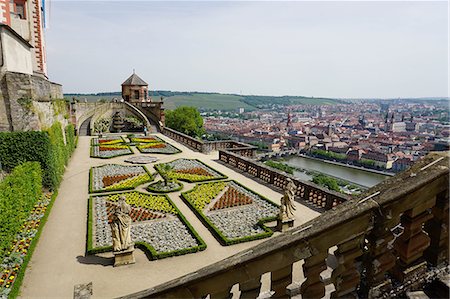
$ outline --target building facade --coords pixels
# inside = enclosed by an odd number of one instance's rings
[[[148,84],[137,75],[133,72],[131,76],[122,83],[122,98],[126,101],[131,103],[144,102],[150,102],[151,98],[148,95]]]
[[[45,49],[44,27],[45,25],[45,0],[0,0],[0,23],[4,26],[8,26],[17,34],[16,39],[14,46],[18,51],[6,54],[2,47],[2,58],[7,54],[10,59],[23,60],[31,59],[32,70],[33,74],[39,75],[47,77],[47,71]],[[19,36],[32,46],[29,50],[30,55],[22,53],[21,48],[23,43],[17,36]],[[11,70],[5,69],[8,71],[13,71],[27,73],[16,69]],[[3,39],[2,35],[2,43],[6,43]],[[11,45],[11,41],[7,43]]]

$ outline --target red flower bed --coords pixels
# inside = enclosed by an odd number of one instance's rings
[[[102,181],[105,188],[119,182],[123,180],[134,176],[134,174],[125,174],[125,175],[107,176],[103,177]]]
[[[131,217],[133,222],[149,220],[157,219],[166,217],[166,216],[162,214],[158,214],[148,210],[148,209],[132,207],[130,214],[130,218]],[[110,202],[106,202],[108,219],[108,223],[112,223],[112,215],[114,204]]]
[[[245,205],[253,203],[253,200],[248,196],[240,192],[235,189],[230,187],[221,197],[214,205],[211,210],[215,210]]]

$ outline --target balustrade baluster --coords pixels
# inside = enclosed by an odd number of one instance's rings
[[[290,298],[287,294],[287,286],[291,284],[292,282],[292,264],[288,266],[281,269],[277,270],[271,272],[271,290],[276,292],[272,295],[272,298]]]
[[[449,195],[447,191],[445,191],[438,194],[436,200],[436,204],[432,210],[433,218],[425,224],[425,228],[431,240],[430,246],[426,249],[425,254],[427,261],[436,266],[444,262],[448,263],[449,245]]]
[[[355,291],[360,282],[360,274],[356,267],[355,259],[362,255],[362,243],[364,235],[360,235],[337,246],[339,248],[334,252],[337,259],[338,265],[332,273],[331,279],[335,287],[335,291],[331,295],[332,298],[338,298],[342,297],[349,298],[356,298]]]
[[[426,264],[417,267],[422,261],[423,252],[430,244],[430,238],[422,229],[424,223],[433,217],[431,213],[427,210],[434,206],[436,197],[431,198],[433,199],[426,199],[419,205],[405,212],[401,217],[401,223],[404,228],[403,233],[394,241],[394,247],[399,256],[396,267],[394,269],[394,274],[399,281],[404,281],[408,277],[425,270]]]
[[[239,284],[239,286],[241,293],[240,298],[247,299],[252,299],[257,298],[260,293],[261,283],[261,277],[257,277],[253,279]]]
[[[385,274],[395,266],[396,258],[389,244],[394,239],[394,235],[390,229],[399,223],[399,216],[385,215],[386,214],[381,215],[377,212],[375,212],[375,220],[373,228],[371,232],[367,237],[368,245],[368,249],[366,261],[366,275],[364,283],[371,291],[369,298],[373,296],[377,297],[375,294],[391,287],[390,281],[386,280]]]
[[[303,265],[304,276],[306,279],[301,286],[300,291],[302,295],[302,299],[315,299],[322,298],[325,294],[325,285],[320,275],[327,267],[325,260],[328,255],[328,252],[319,252],[310,257],[306,259]]]

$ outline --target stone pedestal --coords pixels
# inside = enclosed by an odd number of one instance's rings
[[[288,229],[293,227],[294,223],[294,219],[286,218],[284,219],[277,219],[277,230],[283,232],[287,231]]]
[[[135,263],[135,260],[133,252],[134,252],[134,247],[132,248],[127,250],[121,251],[113,252],[114,256],[114,267],[116,267]]]

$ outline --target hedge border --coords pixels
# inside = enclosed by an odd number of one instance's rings
[[[178,180],[174,180],[180,185],[177,188],[170,191],[163,191],[150,188],[151,186],[160,182],[162,182],[163,181],[158,181],[154,182],[147,186],[146,190],[153,193],[163,194],[166,193],[170,193],[177,192],[183,189],[184,187],[184,185],[180,182]]]
[[[263,218],[258,220],[257,225],[261,227],[265,231],[262,233],[250,236],[246,236],[234,239],[229,239],[223,235],[221,231],[215,226],[203,212],[195,208],[185,195],[186,194],[193,192],[197,189],[199,185],[214,183],[217,182],[206,182],[197,184],[194,188],[188,191],[181,193],[180,197],[189,207],[194,213],[208,229],[213,235],[223,246],[227,246],[240,243],[266,238],[272,236],[274,232],[263,224],[267,222],[274,221],[277,219],[277,216]],[[280,206],[267,198],[234,180],[226,180],[224,181],[216,181],[219,182],[233,182],[247,190],[257,195],[264,200],[276,207]]]
[[[200,180],[181,179],[177,179],[175,180],[191,183],[197,183],[215,181],[224,180],[228,179],[228,176],[227,176],[221,172],[210,166],[198,159],[187,159],[188,160],[195,160],[199,162],[205,166],[211,169],[220,175],[221,175],[221,177],[208,179]],[[187,158],[179,158],[168,162],[155,164],[154,166],[155,170],[159,173],[162,178],[163,176],[163,172],[159,169],[160,165],[165,164],[171,163],[178,160],[182,159],[186,159]]]
[[[176,211],[178,217],[183,224],[186,225],[191,236],[195,238],[198,244],[197,246],[166,252],[157,253],[155,249],[149,244],[144,242],[135,242],[135,247],[142,249],[150,260],[155,260],[164,258],[169,257],[182,255],[190,253],[193,253],[205,250],[207,246],[203,239],[202,239],[198,233],[192,226],[178,208],[166,194],[157,194],[165,197]],[[112,246],[108,246],[93,248],[93,197],[97,195],[91,195],[88,200],[88,220],[86,254],[93,254],[105,252],[112,251]],[[107,195],[124,194],[129,192],[116,192]],[[128,191],[131,192],[136,192],[144,194],[149,195],[149,194],[138,191]]]
[[[11,290],[9,294],[9,298],[16,298],[19,296],[21,284],[22,284],[28,264],[40,239],[40,236],[45,226],[56,198],[58,194],[57,190],[53,192],[53,193],[44,215],[41,220],[38,230],[36,234],[32,240],[27,254],[24,258],[18,274]]]
[[[111,164],[106,164],[98,166],[92,167],[91,167],[89,171],[89,193],[95,194],[100,193],[107,193],[120,191],[124,191],[133,190],[137,187],[144,184],[151,182],[155,179],[155,176],[148,170],[146,166],[142,165],[131,165]],[[132,166],[136,167],[137,166],[143,167],[146,173],[150,176],[150,180],[144,182],[137,185],[135,183],[133,186],[129,187],[125,187],[113,189],[105,190],[93,190],[93,168],[98,168],[103,167],[108,165],[115,165],[132,167]]]

